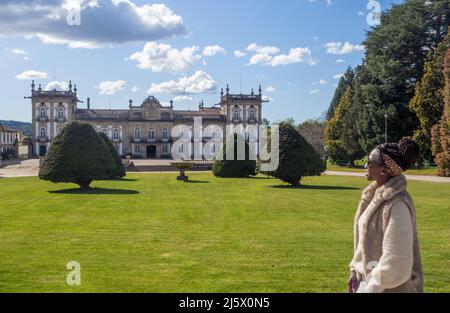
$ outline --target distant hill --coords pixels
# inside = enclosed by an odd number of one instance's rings
[[[13,128],[19,130],[21,130],[25,136],[31,136],[31,128],[32,124],[28,122],[14,121],[9,120],[9,121],[4,120],[0,120],[0,124],[1,124],[7,127]]]

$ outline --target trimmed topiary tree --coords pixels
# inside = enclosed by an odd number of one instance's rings
[[[216,177],[237,178],[247,177],[249,176],[256,175],[256,158],[253,157],[253,161],[250,155],[250,150],[249,145],[244,139],[241,135],[235,134],[231,136],[223,146],[219,154],[223,156],[223,160],[215,160],[213,165],[212,172]],[[237,152],[238,142],[240,142],[243,141],[245,146],[245,160],[238,160],[238,154]],[[232,160],[228,160],[226,154],[228,144],[229,145],[234,145],[234,155]]]
[[[276,170],[268,173],[271,176],[279,179],[293,186],[299,186],[302,178],[306,176],[320,176],[326,169],[325,163],[320,156],[315,150],[293,126],[286,123],[281,123],[279,126],[279,165]]]
[[[94,180],[103,180],[110,179],[114,175],[116,168],[113,158],[107,144],[101,138],[90,124],[75,122],[70,122],[64,127],[59,135],[55,138],[43,160],[39,170],[39,178],[56,183],[62,182],[79,184],[80,189],[89,189],[89,185]]]
[[[125,176],[126,174],[125,169],[123,165],[122,160],[119,155],[116,148],[114,146],[111,141],[103,132],[99,132],[100,136],[107,145],[114,160],[116,169],[115,170],[112,177],[110,178],[121,178]]]

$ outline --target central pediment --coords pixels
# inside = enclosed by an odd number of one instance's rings
[[[159,120],[161,117],[161,107],[162,107],[159,101],[154,97],[152,96],[148,96],[143,102],[141,106],[143,113],[143,115],[144,119],[151,120]]]

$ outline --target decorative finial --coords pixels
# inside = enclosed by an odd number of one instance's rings
[[[254,94],[254,89],[252,87],[251,92],[252,97]]]
[[[129,107],[131,110],[132,104],[132,99],[130,99],[129,102]]]
[[[42,90],[41,85],[39,82],[38,91],[41,92]]]
[[[260,95],[262,95],[262,89],[260,84],[259,86],[259,90],[258,88],[259,94]]]
[[[170,100],[170,107],[173,108],[173,100]]]
[[[87,109],[90,110],[90,99],[88,96],[87,101]]]
[[[72,84],[70,79],[69,84],[69,90],[72,91]]]
[[[226,93],[228,96],[229,92],[229,84],[227,84]]]
[[[76,95],[77,91],[77,87],[75,83],[74,88],[74,92]]]
[[[31,89],[33,91],[35,91],[35,84],[34,80],[32,80]]]

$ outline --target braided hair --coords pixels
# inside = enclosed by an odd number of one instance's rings
[[[398,143],[389,143],[378,145],[377,148],[382,154],[386,154],[392,159],[405,171],[412,167],[416,162],[419,157],[420,153],[420,148],[416,141],[413,140],[409,137],[405,137]]]

